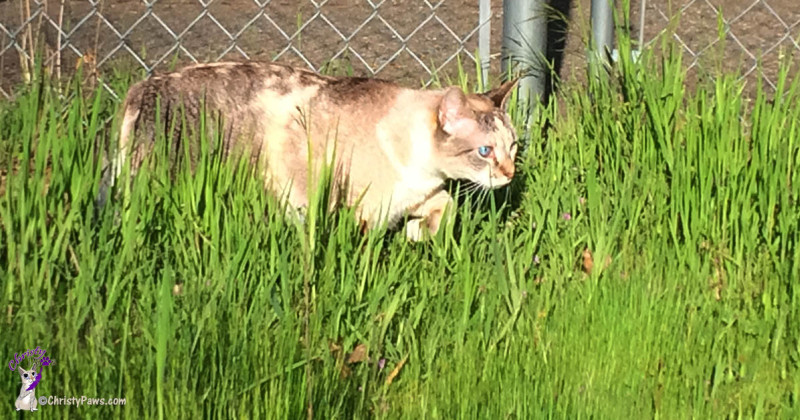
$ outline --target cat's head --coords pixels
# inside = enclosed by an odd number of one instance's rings
[[[517,136],[506,110],[508,99],[518,79],[514,79],[484,94],[464,94],[462,90],[456,87],[446,89],[438,106],[439,137],[436,147],[440,168],[448,178],[469,180],[486,188],[497,188],[508,184],[514,176],[517,147]]]
[[[19,373],[20,374],[23,385],[31,385],[33,382],[36,376],[35,367],[31,368],[30,370],[26,370],[20,367],[18,367]]]

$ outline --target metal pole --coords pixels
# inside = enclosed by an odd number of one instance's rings
[[[479,0],[479,23],[480,27],[479,32],[479,57],[482,75],[482,78],[484,85],[480,87],[483,89],[488,80],[489,69],[490,65],[490,53],[491,17],[491,0]]]
[[[525,76],[520,79],[519,89],[519,98],[521,103],[526,105],[534,98],[538,99],[544,96],[547,67],[545,63],[547,40],[546,0],[503,0],[503,47],[501,67],[505,74],[509,69],[518,70]]]
[[[592,42],[594,56],[604,59],[614,50],[614,31],[613,8],[613,0],[592,0],[591,9]]]
[[[640,16],[639,29],[639,43],[638,47],[637,47],[639,51],[643,50],[644,46],[644,30],[646,10],[646,0],[641,0]]]

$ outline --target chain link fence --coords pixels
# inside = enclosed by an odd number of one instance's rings
[[[459,62],[472,74],[477,58],[483,67],[499,70],[503,0],[79,0],[0,0],[0,96],[10,98],[14,88],[30,76],[34,51],[41,47],[47,68],[58,76],[70,73],[82,65],[85,74],[106,74],[111,71],[164,70],[176,64],[227,59],[270,59],[332,73],[377,76],[427,85],[441,75],[453,75]],[[631,7],[632,19],[645,46],[656,41],[677,17],[674,39],[688,53],[690,70],[722,57],[729,68],[744,62],[743,72],[747,77],[763,73],[766,83],[774,88],[779,60],[800,58],[800,8],[795,0],[633,0]],[[588,6],[577,1],[550,0],[564,10]],[[572,57],[586,57],[580,42],[568,42]],[[716,14],[721,13],[725,43],[719,43]],[[572,59],[572,66],[585,65]],[[567,37],[578,38],[578,34],[569,33]]]
[[[488,29],[501,15],[502,3],[492,9],[490,0],[409,1],[395,0],[89,0],[82,1],[0,0],[0,78],[0,95],[11,97],[11,87],[29,75],[34,46],[45,47],[45,65],[57,72],[73,71],[77,65],[84,65],[91,71],[111,68],[163,70],[175,64],[228,59],[267,59],[334,73],[388,77],[428,85],[443,72],[450,73],[459,62],[468,69],[475,65],[480,33],[485,44],[490,39]],[[482,45],[482,52],[488,61],[489,45]]]
[[[695,73],[700,69],[713,69],[721,64],[724,71],[740,71],[743,77],[751,80],[760,75],[768,87],[775,88],[781,61],[792,60],[795,73],[800,65],[800,1],[792,0],[642,0],[631,6],[632,21],[638,23],[640,40],[647,46],[657,41],[660,35],[671,36],[686,54],[688,71]],[[674,23],[674,33],[669,27]],[[720,37],[719,28],[724,36]]]

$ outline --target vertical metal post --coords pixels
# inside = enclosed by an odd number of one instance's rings
[[[491,17],[491,0],[479,0],[479,23],[480,27],[479,32],[479,57],[482,75],[482,79],[484,84],[488,81],[488,77],[490,64],[490,53]],[[481,86],[483,89],[485,86]]]
[[[592,0],[591,9],[592,40],[593,54],[601,59],[605,59],[614,49],[614,30],[613,7],[613,0]]]
[[[644,47],[644,28],[645,24],[646,6],[647,0],[641,0],[640,14],[639,31],[639,38],[638,36],[639,43],[637,48],[640,52]]]
[[[547,66],[545,65],[547,42],[547,19],[546,10],[547,0],[503,0],[503,18],[502,69],[505,74],[510,67],[514,70],[519,70],[525,76],[520,79],[519,92],[520,103],[527,105],[534,98],[538,99],[542,97],[545,91],[545,86]]]

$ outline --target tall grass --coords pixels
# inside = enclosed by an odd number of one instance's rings
[[[184,170],[171,182],[166,164],[142,170],[123,199],[113,199],[101,210],[94,205],[102,168],[96,157],[111,135],[102,124],[117,108],[103,90],[87,93],[72,85],[72,99],[62,100],[43,81],[0,110],[1,164],[7,173],[0,203],[0,305],[3,311],[0,353],[6,358],[39,345],[56,361],[45,369],[36,395],[125,397],[124,407],[39,406],[48,417],[192,418],[199,417],[300,418],[312,407],[315,418],[647,418],[800,417],[800,287],[799,212],[800,122],[799,80],[790,81],[786,65],[774,96],[759,88],[752,102],[743,101],[741,84],[734,75],[715,78],[687,92],[679,55],[669,48],[630,62],[623,39],[620,64],[605,77],[590,78],[588,86],[569,86],[540,111],[540,125],[530,132],[512,189],[463,198],[456,221],[430,242],[410,245],[401,234],[378,230],[362,235],[349,212],[309,219],[303,226],[285,218],[246,165],[203,153],[195,173]],[[15,371],[1,378],[9,416],[21,382]]]

